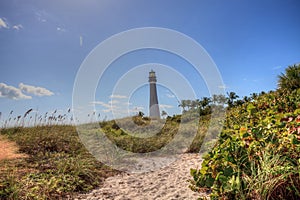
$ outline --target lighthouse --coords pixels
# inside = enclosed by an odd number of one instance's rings
[[[149,73],[149,77],[150,93],[150,97],[149,108],[150,118],[155,119],[160,119],[160,114],[158,101],[157,92],[156,83],[157,81],[155,73],[152,69]]]

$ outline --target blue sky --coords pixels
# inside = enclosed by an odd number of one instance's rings
[[[10,110],[14,111],[11,116],[22,115],[28,110],[32,108],[40,114],[55,111],[65,113],[72,105],[72,97],[73,87],[77,72],[84,60],[97,45],[113,35],[129,29],[145,27],[160,27],[176,30],[192,38],[206,50],[218,67],[227,91],[234,91],[241,97],[256,92],[267,91],[276,89],[277,75],[284,71],[286,66],[300,62],[300,15],[299,10],[300,4],[299,0],[225,0],[190,0],[186,1],[174,0],[153,1],[139,0],[84,0],[45,0],[41,1],[27,0],[1,0],[0,5],[0,100],[1,124],[9,116]],[[129,111],[141,110],[147,114],[148,92],[147,85],[141,86],[129,96],[120,95],[115,99],[110,98],[109,91],[103,85],[112,88],[120,77],[129,70],[144,63],[162,63],[174,68],[188,80],[195,90],[197,99],[208,94],[202,79],[194,73],[193,69],[183,61],[163,52],[149,51],[136,52],[131,59],[121,59],[105,73],[105,83],[101,85],[101,80],[95,95],[95,101],[91,108],[101,114],[101,118],[111,117],[110,109],[113,102],[118,106],[123,100]],[[165,109],[169,114],[180,113],[174,92],[163,86],[159,86],[159,100],[162,105],[161,109]],[[144,67],[145,73],[153,67],[149,65]],[[134,65],[130,64],[133,59],[138,60]],[[164,77],[157,72],[158,80]],[[144,74],[146,83],[148,74]]]

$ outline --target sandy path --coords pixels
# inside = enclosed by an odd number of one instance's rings
[[[190,173],[190,168],[195,168],[200,167],[201,160],[198,154],[183,154],[181,157],[169,166],[156,171],[139,174],[121,174],[107,179],[102,187],[87,194],[81,195],[74,199],[107,200],[140,200],[138,199],[148,200],[152,199],[159,200],[165,200],[180,199],[184,200],[186,199],[191,200],[199,198],[199,193],[195,193],[189,189],[187,180],[191,178]]]
[[[23,154],[15,153],[18,151],[18,147],[17,146],[14,142],[10,141],[7,140],[0,136],[0,161],[6,159],[12,159],[24,157],[27,155]]]

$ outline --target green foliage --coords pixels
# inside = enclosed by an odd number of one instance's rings
[[[6,171],[2,170],[1,169],[0,187],[0,199],[17,199],[18,195],[19,197],[18,190],[19,192],[18,186],[18,182],[15,177],[14,169],[12,168],[11,168]]]
[[[278,76],[278,85],[279,89],[292,91],[293,90],[300,88],[300,64],[297,65],[289,66],[285,69],[285,73],[282,73],[282,74]]]
[[[230,107],[234,106],[234,103],[235,99],[239,98],[239,97],[235,92],[231,92],[226,94],[228,95],[227,101],[227,105]]]
[[[14,161],[10,162],[5,165],[0,162],[0,167],[3,167],[3,173],[0,174],[0,199],[58,199],[77,192],[85,192],[99,186],[104,178],[116,173],[96,160],[91,156],[80,142],[75,127],[69,126],[43,126],[45,127],[17,128],[4,129],[0,132],[18,144],[21,152],[28,154],[28,158],[21,159],[19,163]],[[10,171],[14,168],[14,174]]]
[[[300,185],[300,117],[299,113],[300,105],[300,90],[296,90],[286,93],[282,93],[281,91],[266,93],[257,96],[255,101],[245,103],[240,106],[231,108],[228,112],[224,128],[219,137],[218,141],[214,147],[204,158],[201,169],[192,169],[191,174],[193,178],[191,181],[191,190],[198,191],[202,188],[206,188],[211,189],[211,199],[299,199],[300,195],[299,191]]]
[[[102,122],[100,123],[101,129],[111,141],[119,147],[130,152],[141,153],[153,152],[163,147],[171,141],[177,133],[180,125],[185,127],[181,130],[187,135],[194,131],[194,126],[191,126],[196,123],[191,120],[195,118],[192,115],[190,119],[187,112],[185,118],[186,121],[182,122],[181,120],[182,116],[180,115],[175,116],[166,118],[166,121],[162,120],[156,120],[155,122],[151,122],[151,119],[146,117],[136,116],[127,119],[125,118],[116,122],[117,121]],[[187,151],[190,152],[197,152],[199,151],[208,126],[209,124],[210,116],[209,116],[202,119],[200,123],[203,124],[199,128],[195,138]],[[99,131],[99,129],[94,129],[94,131]],[[132,120],[134,124],[129,122]],[[186,138],[182,138],[182,142]],[[126,126],[127,130],[123,129]],[[153,131],[158,130],[158,133]],[[120,129],[119,125],[122,127],[124,127]]]
[[[153,120],[147,117],[136,116],[124,118],[116,120],[106,121],[100,122],[99,126],[91,126],[89,127],[85,125],[82,131],[83,134],[87,143],[91,144],[90,149],[95,149],[98,154],[102,152],[96,146],[102,145],[98,138],[103,136],[103,134],[118,147],[129,152],[140,153],[144,153],[153,152],[166,146],[172,141],[174,145],[169,146],[171,151],[176,152],[199,152],[201,146],[205,135],[209,135],[211,137],[215,137],[215,131],[213,129],[210,134],[207,134],[207,128],[210,124],[211,116],[209,115],[201,117],[199,127],[197,127],[199,116],[195,116],[196,113],[192,112],[186,112],[184,116],[178,115],[172,117],[168,116],[166,120],[158,119]],[[191,135],[196,136],[191,139]],[[178,133],[180,127],[180,136]],[[188,142],[192,144],[187,144]]]
[[[250,176],[244,176],[245,181],[249,187],[248,190],[250,191],[249,196],[253,198],[259,197],[263,199],[292,199],[299,198],[300,184],[299,163],[293,163],[291,159],[287,159],[287,157],[281,157],[278,154],[272,155],[265,153],[258,158],[258,161],[251,166],[251,172]]]

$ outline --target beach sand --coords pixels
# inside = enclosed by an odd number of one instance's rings
[[[81,194],[74,199],[105,200],[137,200],[141,199],[146,200],[176,200],[194,200],[206,194],[195,193],[190,189],[188,180],[192,178],[190,175],[190,168],[199,168],[201,164],[201,159],[199,154],[182,154],[177,160],[168,166],[157,170],[144,173],[123,173],[106,179],[102,187],[94,190],[87,194]]]

